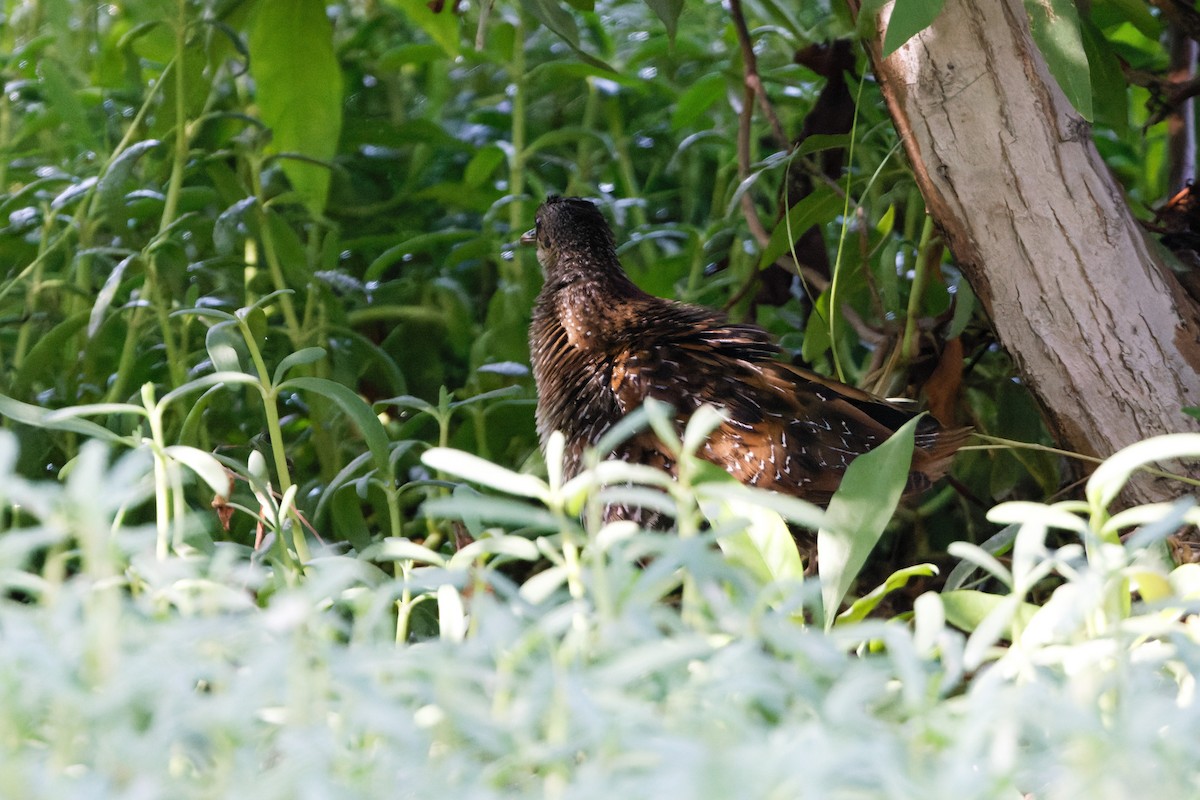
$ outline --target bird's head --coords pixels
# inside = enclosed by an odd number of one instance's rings
[[[535,220],[535,228],[521,236],[521,243],[537,245],[537,257],[547,279],[566,277],[565,273],[578,271],[595,272],[615,268],[619,271],[612,231],[597,207],[583,198],[551,196],[538,209]]]

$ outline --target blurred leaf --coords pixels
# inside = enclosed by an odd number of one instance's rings
[[[38,62],[38,71],[49,106],[65,123],[74,139],[88,147],[95,149],[100,146],[95,127],[90,123],[74,83],[61,62],[53,58],[41,58]]]
[[[707,113],[710,107],[724,97],[727,81],[723,73],[715,72],[704,76],[690,85],[677,99],[671,118],[671,126],[673,130],[678,131],[691,125],[703,115]]]
[[[257,198],[249,196],[241,199],[220,213],[213,224],[212,235],[213,243],[217,253],[223,255],[240,255],[239,248],[247,234],[246,223],[246,215],[254,206]]]
[[[18,395],[25,396],[37,382],[51,378],[58,379],[77,359],[77,348],[72,341],[89,322],[90,312],[84,311],[57,323],[49,331],[41,332],[13,377],[9,390]]]
[[[578,27],[574,17],[559,4],[558,0],[521,0],[521,6],[530,15],[569,45],[580,59],[593,66],[611,73],[618,72],[601,60],[581,50]]]
[[[438,566],[445,566],[448,562],[442,555],[425,546],[405,538],[395,537],[388,537],[361,554],[365,557],[375,561],[391,561],[410,560],[420,563]]]
[[[473,497],[439,497],[426,500],[421,507],[422,513],[431,519],[462,519],[473,516],[490,523],[516,528],[523,528],[550,533],[561,531],[564,522],[541,506],[502,497],[480,495]]]
[[[131,255],[125,258],[116,265],[110,273],[101,289],[97,294],[90,313],[87,331],[87,335],[90,339],[95,336],[97,331],[104,320],[112,303],[117,289],[120,285],[126,269],[135,257]]]
[[[67,431],[116,444],[132,445],[129,440],[91,421],[69,417],[52,418],[49,410],[22,402],[0,394],[0,414],[19,423],[45,429]]]
[[[307,251],[297,232],[282,215],[269,208],[264,210],[266,229],[263,235],[269,235],[275,247],[275,252],[288,287],[299,288],[307,287],[312,280],[312,272]]]
[[[258,4],[249,36],[250,69],[255,81],[260,118],[272,130],[272,139],[268,147],[270,153],[296,153],[318,162],[330,162],[337,151],[342,119],[342,76],[332,45],[332,27],[326,15],[326,4],[320,0],[271,0]],[[318,216],[324,211],[331,175],[327,167],[294,159],[283,159],[281,166],[295,190],[303,199],[311,214]]]
[[[124,202],[126,186],[131,177],[135,165],[142,156],[162,145],[158,140],[150,139],[133,143],[113,159],[99,179],[96,189],[99,201],[109,214],[115,216],[114,211],[119,211]]]
[[[494,173],[506,160],[506,154],[501,148],[495,145],[488,145],[477,151],[468,164],[464,174],[464,181],[470,186],[476,187],[480,186],[491,177]]]
[[[667,30],[669,40],[674,43],[679,19],[684,7],[684,0],[645,0],[646,4],[658,17],[663,23]]]
[[[435,447],[425,452],[421,459],[426,466],[505,493],[545,501],[549,500],[549,487],[536,476],[521,474],[504,468],[472,454],[448,448]]]
[[[436,4],[423,0],[388,0],[389,5],[400,9],[428,35],[441,49],[446,55],[452,58],[458,56],[460,49],[460,36],[461,16],[455,12],[456,5],[451,2]]]
[[[465,638],[466,632],[466,614],[461,595],[455,587],[444,583],[437,589],[437,600],[440,632],[442,639],[450,641],[459,642]]]
[[[940,595],[946,612],[946,618],[952,625],[968,632],[975,631],[983,621],[1000,607],[1011,602],[1011,597],[992,594],[973,590],[962,589],[944,592]],[[1025,627],[1041,607],[1022,601],[1017,612],[1017,621],[1020,627]],[[1004,636],[1007,640],[1012,641],[1012,630],[1010,625],[1005,628]]]
[[[882,55],[885,59],[915,35],[932,24],[942,9],[944,0],[895,0],[882,45]]]
[[[177,445],[171,445],[163,449],[166,455],[184,465],[206,482],[215,494],[222,498],[228,498],[231,490],[231,480],[224,467],[209,453],[193,447]]]
[[[1093,472],[1086,485],[1086,495],[1093,514],[1103,513],[1124,487],[1133,472],[1141,466],[1158,462],[1168,462],[1175,459],[1200,459],[1200,433],[1180,433],[1153,437],[1126,447],[1107,459]]]

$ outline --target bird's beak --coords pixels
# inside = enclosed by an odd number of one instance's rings
[[[536,244],[537,239],[536,236],[536,228],[526,231],[520,238],[520,243],[525,245]]]

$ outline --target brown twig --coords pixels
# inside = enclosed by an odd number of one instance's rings
[[[744,82],[752,98],[757,100],[770,125],[778,146],[782,149],[788,149],[790,144],[776,113],[769,101],[757,70],[757,60],[740,0],[729,0],[731,13],[743,60]]]
[[[789,143],[778,117],[768,99],[757,71],[757,62],[749,32],[740,0],[730,0],[730,10],[742,55],[745,91],[742,108],[739,115],[737,149],[739,181],[745,181],[750,175],[750,146],[751,126],[754,104],[758,102],[770,125],[774,136],[782,149],[789,149]],[[751,232],[760,246],[765,248],[771,237],[758,215],[750,194],[746,191],[741,198],[741,206]]]

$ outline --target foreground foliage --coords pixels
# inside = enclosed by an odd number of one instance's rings
[[[159,558],[154,527],[122,526],[122,518],[153,494],[152,461],[143,450],[110,461],[104,445],[88,443],[65,482],[29,482],[15,474],[16,439],[0,433],[0,488],[30,522],[0,536],[0,742],[7,753],[1,784],[10,796],[199,797],[800,797],[1045,798],[1127,798],[1152,785],[1158,798],[1190,798],[1200,791],[1192,744],[1200,734],[1194,682],[1200,671],[1200,566],[1165,568],[1158,537],[1195,513],[1191,505],[1137,510],[1138,533],[1123,547],[1104,511],[1028,505],[997,514],[1021,517],[1010,570],[979,556],[1011,585],[969,637],[946,625],[953,604],[932,593],[918,599],[912,626],[896,621],[847,623],[827,634],[803,623],[803,611],[820,602],[806,583],[766,580],[722,557],[706,533],[685,538],[640,535],[618,526],[565,526],[532,540],[493,528],[449,564],[408,540],[390,540],[363,557],[316,553],[303,580],[287,578],[235,544]],[[489,553],[524,555],[530,547],[569,567],[567,580],[513,584],[492,568]],[[1098,502],[1141,460],[1200,450],[1195,437],[1176,437],[1114,462],[1093,488]],[[414,607],[428,609],[431,638],[398,646],[394,637]],[[1041,610],[1018,613],[1030,583],[1049,577],[1060,583]],[[1073,528],[1082,541],[1048,547],[1047,526]],[[504,516],[512,509],[493,497],[468,511]],[[452,467],[460,457],[449,451],[433,460]],[[500,483],[521,478],[494,467]],[[595,487],[581,490],[584,505],[594,502]],[[681,490],[681,508],[698,500]],[[379,570],[394,563],[397,579]]]

